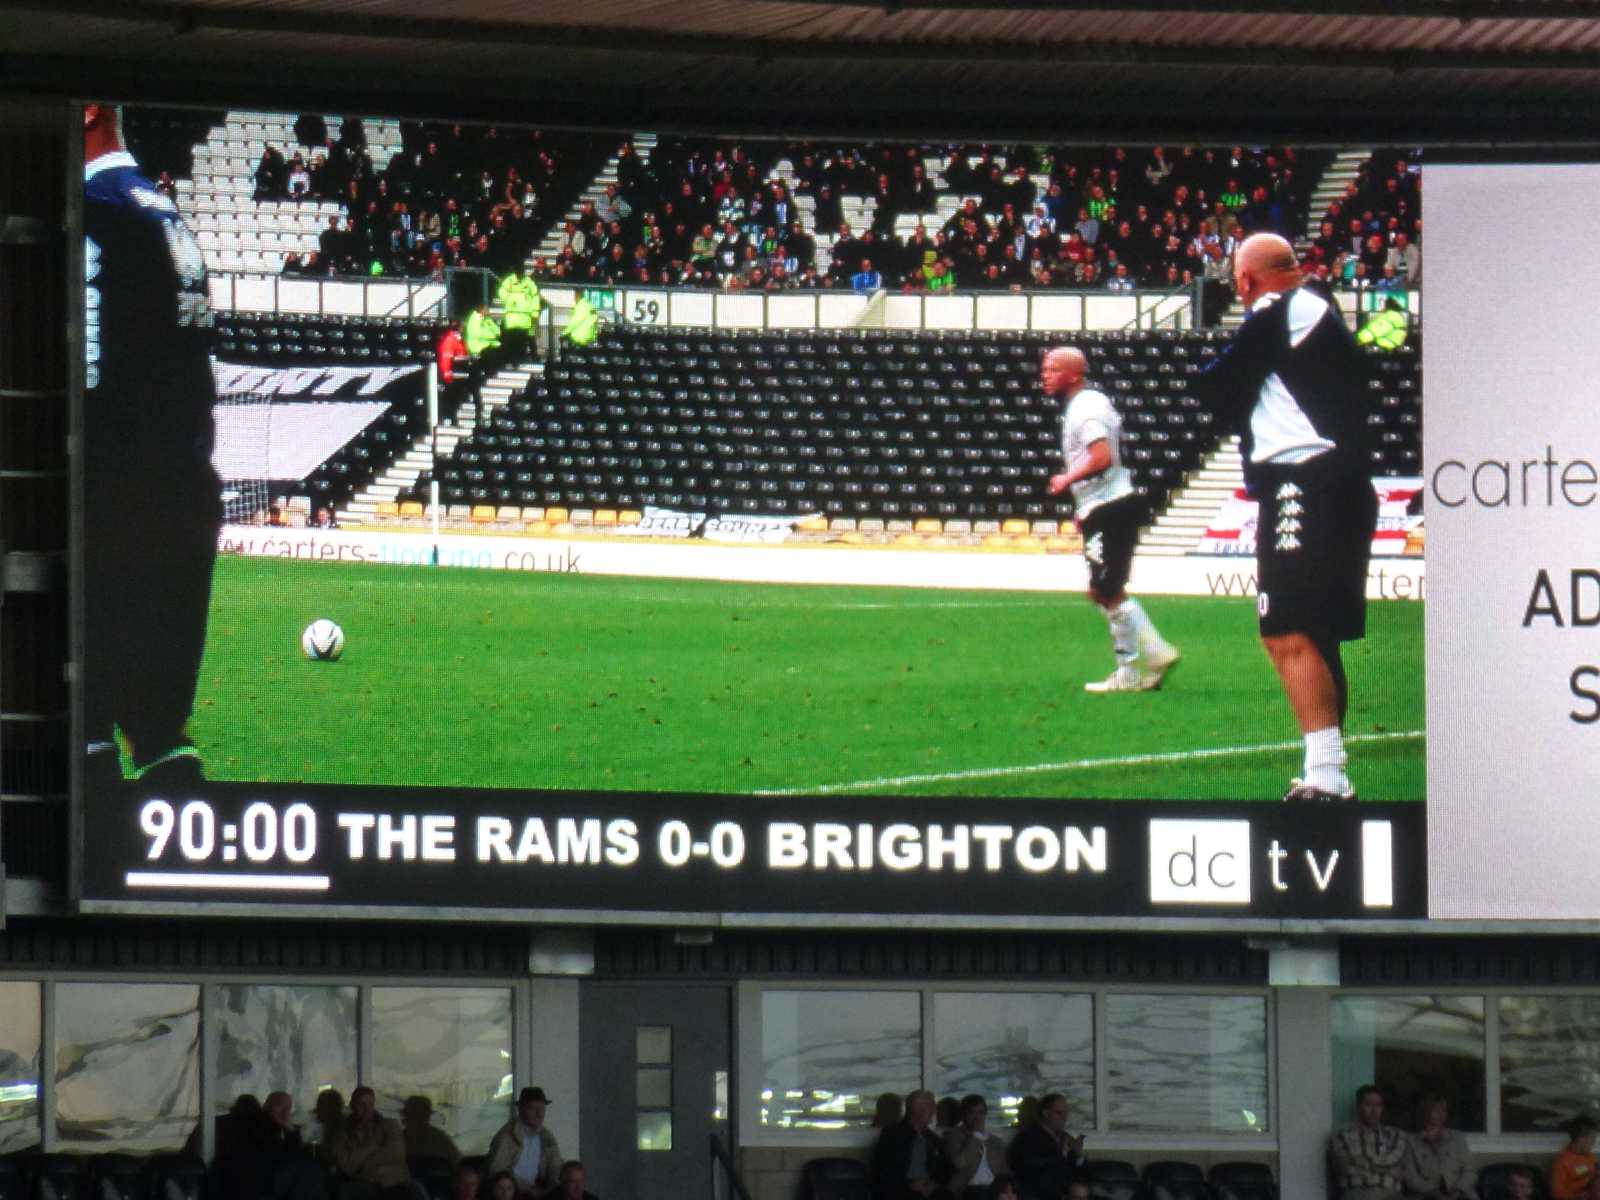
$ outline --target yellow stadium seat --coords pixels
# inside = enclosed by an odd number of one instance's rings
[[[1013,518],[1003,521],[1001,528],[1001,532],[1006,535],[1024,535],[1030,533],[1030,526],[1028,520]]]
[[[566,522],[569,518],[568,509],[561,507],[546,508],[545,517],[545,521],[552,525]]]
[[[805,519],[799,522],[796,527],[799,531],[814,532],[825,532],[828,527],[828,521],[826,517],[819,514]]]
[[[642,513],[635,510],[624,510],[618,513],[618,525],[638,525],[642,520]]]
[[[419,518],[425,516],[424,505],[418,501],[408,501],[401,504],[399,508],[399,516],[407,518]]]
[[[942,523],[936,518],[920,518],[915,522],[914,529],[917,534],[939,534],[942,530]]]
[[[482,523],[495,521],[496,511],[493,506],[485,505],[473,506],[469,518],[475,523]]]
[[[593,519],[593,524],[597,526],[616,526],[618,515],[615,510],[599,509],[594,512]]]
[[[377,505],[376,512],[379,517],[395,517],[399,515],[399,507],[397,503],[393,502],[382,502]]]

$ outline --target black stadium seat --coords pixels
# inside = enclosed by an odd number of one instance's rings
[[[590,462],[602,480],[584,485],[594,495],[636,495],[652,485],[639,477],[664,473],[674,479],[670,492],[690,490],[713,508],[792,510],[868,517],[1069,518],[1070,501],[1046,496],[1043,485],[1059,458],[1058,403],[1038,393],[1034,365],[1046,338],[1005,333],[903,334],[891,331],[860,331],[672,334],[621,330],[614,344],[568,353],[461,445],[458,462],[506,435],[567,437],[569,450],[593,456],[646,454],[650,470],[619,462]],[[1111,391],[1125,415],[1125,455],[1139,491],[1157,512],[1214,447],[1215,422],[1187,387],[1188,372],[1216,352],[1214,333],[1103,331],[1075,338],[1091,355],[1091,372]],[[1386,387],[1372,393],[1374,471],[1415,474],[1420,457],[1420,420],[1396,421],[1403,383],[1414,383],[1417,359],[1410,349],[1381,368]],[[530,485],[509,475],[477,482],[487,503],[551,504],[570,502],[574,481],[550,479]],[[750,473],[666,467],[655,460],[681,456],[698,443],[692,457],[749,462],[755,475],[785,478],[768,489],[738,486]],[[943,478],[908,470],[886,474],[898,464],[921,461],[949,463]],[[640,385],[648,376],[665,383],[653,398]],[[404,499],[428,499],[421,480]]]
[[[1197,1164],[1181,1161],[1161,1160],[1147,1163],[1142,1173],[1147,1200],[1210,1200],[1210,1190],[1206,1182],[1204,1172]]]
[[[1091,1200],[1142,1200],[1144,1189],[1138,1172],[1132,1163],[1120,1160],[1092,1159],[1080,1168],[1078,1177],[1088,1182]]]
[[[799,1193],[800,1200],[872,1200],[873,1194],[867,1165],[859,1160],[839,1157],[822,1157],[808,1160],[802,1169]]]
[[[1511,1200],[1510,1179],[1514,1172],[1521,1170],[1531,1173],[1535,1184],[1534,1193],[1536,1200],[1549,1200],[1549,1189],[1543,1174],[1537,1167],[1507,1162],[1486,1164],[1479,1171],[1477,1182],[1477,1193],[1480,1200]]]
[[[1278,1200],[1278,1190],[1269,1167],[1264,1164],[1249,1162],[1225,1162],[1216,1164],[1211,1168],[1209,1179],[1215,1200]]]

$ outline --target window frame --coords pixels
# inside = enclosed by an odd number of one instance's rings
[[[1386,997],[1427,995],[1445,998],[1456,997],[1481,999],[1484,1005],[1484,1061],[1485,1131],[1464,1132],[1473,1155],[1553,1155],[1565,1145],[1566,1137],[1560,1133],[1504,1132],[1501,1122],[1500,1020],[1499,1000],[1506,997],[1592,997],[1600,1001],[1600,988],[1580,988],[1551,986],[1468,987],[1424,986],[1341,988],[1330,992],[1330,999],[1367,996]],[[1332,1114],[1332,1129],[1352,1119],[1349,1110]],[[1329,1025],[1329,1052],[1331,1057],[1331,1019]]]
[[[356,975],[209,971],[49,972],[0,970],[0,981],[33,983],[41,987],[41,1037],[39,1095],[42,1153],[58,1152],[55,1076],[57,1067],[56,988],[62,984],[185,984],[199,987],[200,1057],[199,1099],[202,1154],[208,1163],[215,1155],[215,1121],[219,1103],[232,1098],[219,1094],[216,1067],[218,1059],[217,988],[224,986],[354,986],[357,990],[357,1049],[356,1076],[343,1091],[367,1082],[373,1059],[372,989],[389,987],[450,989],[475,988],[510,992],[513,1079],[530,1079],[533,1066],[533,987],[530,978],[474,977],[443,979],[437,976],[401,975]],[[295,1117],[303,1126],[311,1115],[297,1110]]]
[[[1088,983],[1026,981],[805,980],[764,979],[739,981],[736,986],[736,1049],[739,1085],[736,1099],[741,1148],[818,1148],[870,1142],[870,1129],[838,1131],[770,1128],[760,1125],[760,1082],[762,1074],[762,996],[767,992],[823,991],[834,992],[915,992],[921,995],[922,1027],[922,1074],[919,1084],[926,1087],[935,1050],[934,996],[941,993],[1008,993],[1089,995],[1092,1002],[1095,1123],[1074,1124],[1075,1131],[1086,1134],[1097,1151],[1139,1151],[1265,1154],[1278,1152],[1277,1013],[1275,989],[1267,986],[1170,986],[1132,982]],[[1262,1134],[1222,1134],[1199,1131],[1154,1132],[1150,1131],[1119,1132],[1107,1126],[1110,1091],[1106,997],[1113,995],[1233,996],[1264,998],[1266,1071],[1269,1129]]]

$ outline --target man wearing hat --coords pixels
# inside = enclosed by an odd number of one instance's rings
[[[544,1126],[545,1112],[549,1102],[541,1087],[525,1087],[520,1092],[517,1104],[517,1115],[495,1134],[491,1144],[484,1175],[491,1177],[499,1171],[510,1171],[516,1181],[518,1197],[544,1197],[557,1192],[563,1159],[555,1136]]]

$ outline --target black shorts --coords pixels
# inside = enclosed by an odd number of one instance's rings
[[[1132,559],[1146,511],[1144,501],[1136,494],[1131,494],[1097,506],[1081,522],[1084,556],[1089,566],[1091,592],[1099,599],[1110,599],[1123,591],[1130,576]]]
[[[1364,636],[1367,574],[1379,503],[1369,477],[1344,470],[1334,470],[1315,460],[1294,466],[1266,466],[1252,470],[1252,488],[1260,504],[1256,530],[1259,628],[1262,636],[1302,633],[1315,639],[1354,640]]]

